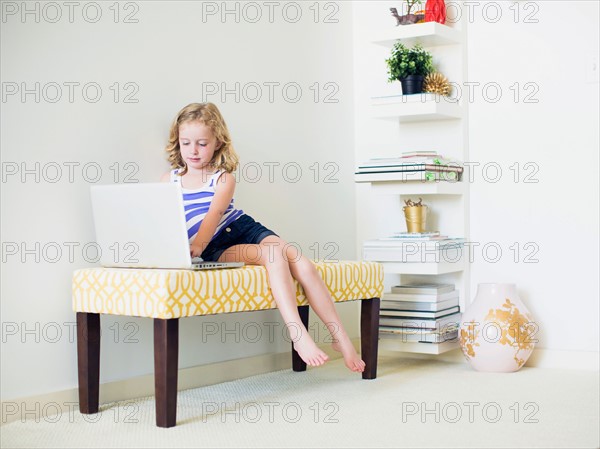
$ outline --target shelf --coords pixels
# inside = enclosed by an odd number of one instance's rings
[[[415,262],[397,262],[379,261],[383,266],[384,270],[384,274],[395,274],[436,275],[448,273],[459,272],[464,270],[464,262],[462,257],[460,260],[456,262],[444,261],[427,263]]]
[[[464,114],[463,107],[457,102],[450,101],[444,98],[438,99],[430,99],[426,101],[413,101],[409,102],[401,101],[382,104],[371,104],[370,109],[373,118],[386,119],[397,119],[401,122],[414,122],[436,120],[454,120],[463,118]]]
[[[355,182],[360,183],[370,183],[374,193],[379,194],[410,195],[461,195],[465,193],[467,183],[463,181],[451,182],[453,181],[445,181],[403,180],[402,173],[373,174],[355,174]]]
[[[459,44],[464,43],[464,34],[459,30],[434,22],[426,22],[426,23],[407,25],[401,25],[378,32],[371,41],[375,44],[386,46],[391,48],[397,40],[401,40],[405,45],[410,46],[419,43],[424,47]]]
[[[379,336],[380,342],[386,341],[387,349],[395,349],[402,352],[432,354],[440,354],[460,348],[458,341],[449,341],[437,344],[430,343],[410,342],[403,342],[401,336],[397,336],[386,334],[380,334]]]
[[[401,282],[430,279],[426,282],[452,282],[460,293],[459,304],[462,311],[465,307],[465,298],[469,298],[470,270],[468,238],[469,234],[469,191],[470,187],[468,167],[464,167],[460,180],[450,179],[439,175],[428,175],[434,170],[397,172],[383,166],[378,173],[362,172],[357,168],[354,178],[360,193],[360,204],[366,203],[365,210],[372,210],[373,217],[364,217],[365,227],[361,252],[362,259],[381,263],[386,278],[399,277]],[[360,66],[366,65],[364,76],[376,86],[376,92],[371,88],[369,97],[362,95],[358,101],[363,107],[358,109],[358,137],[366,142],[374,133],[381,133],[381,139],[407,150],[420,149],[413,145],[425,136],[435,135],[435,142],[443,142],[441,153],[450,152],[457,160],[469,161],[468,123],[470,103],[456,94],[447,97],[432,93],[403,95],[400,86],[383,85],[383,68],[376,79],[372,69],[367,68],[377,58],[383,58],[398,41],[408,47],[419,44],[433,54],[435,66],[459,83],[468,78],[467,18],[463,17],[457,22],[444,25],[436,22],[394,26],[393,22],[371,30],[368,45],[361,46],[357,60]],[[434,221],[436,226],[452,230],[452,234],[464,236],[466,244],[440,249],[426,242],[425,247],[402,247],[365,241],[364,237],[377,232],[377,220],[386,220],[388,207],[397,208],[396,204],[413,197],[423,197],[433,204],[439,203]],[[421,342],[414,338],[402,340],[402,336],[381,333],[379,337],[380,345],[391,351],[436,355],[461,348],[457,339],[437,344]],[[368,149],[357,150],[358,160],[363,160]],[[394,195],[395,198],[374,199],[375,195]],[[440,179],[425,181],[424,177]]]

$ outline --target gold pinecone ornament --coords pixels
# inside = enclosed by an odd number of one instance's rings
[[[451,86],[449,82],[445,76],[440,73],[429,73],[425,78],[423,84],[423,88],[424,92],[429,92],[434,93],[445,96],[449,96],[451,92]]]

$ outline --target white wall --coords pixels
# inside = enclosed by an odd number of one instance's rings
[[[102,169],[100,183],[113,183],[118,163],[117,182],[124,182],[127,174],[141,182],[155,182],[168,167],[163,152],[172,118],[188,102],[208,100],[217,103],[227,121],[247,176],[242,176],[235,196],[237,205],[289,241],[297,242],[308,257],[324,259],[329,241],[339,248],[331,257],[351,260],[355,253],[355,220],[353,175],[351,5],[347,4],[319,5],[317,21],[310,3],[301,3],[301,19],[295,22],[296,10],[285,1],[279,5],[270,21],[267,6],[262,5],[262,18],[255,23],[256,9],[242,9],[243,2],[228,3],[229,9],[240,8],[240,16],[203,15],[203,6],[221,8],[222,2],[137,2],[138,10],[121,8],[117,23],[110,3],[101,3],[102,17],[94,24],[95,11],[81,3],[70,22],[68,9],[64,5],[61,18],[52,24],[57,12],[38,2],[26,3],[29,9],[40,8],[38,14],[21,15],[22,2],[3,2],[1,76],[3,89],[1,135],[3,172],[24,165],[40,175],[6,175],[2,181],[2,230],[3,254],[1,305],[2,320],[2,399],[41,394],[76,387],[76,352],[70,296],[71,273],[78,268],[94,266],[82,253],[83,244],[95,241],[89,199],[89,177],[95,177],[94,166]],[[181,321],[180,368],[290,349],[279,333],[274,342],[268,339],[264,322],[281,321],[276,311],[191,318]],[[103,317],[101,383],[153,372],[152,321],[145,319]],[[266,331],[257,343],[234,341],[235,336],[207,336],[202,326],[208,322],[225,323],[229,330],[253,321]],[[207,83],[225,83],[225,87],[247,93],[247,97],[202,96]],[[353,336],[357,335],[355,303],[338,307]],[[82,85],[97,82],[103,92],[95,104],[82,97]],[[281,86],[297,82],[303,91],[295,104],[285,99]],[[38,81],[40,98],[8,94],[13,87],[33,89]],[[293,168],[284,173],[281,168],[291,162],[303,170],[297,183],[285,179],[297,176]],[[23,255],[19,247],[34,248],[37,241],[46,250]],[[262,87],[262,98],[253,104],[250,100],[256,93],[251,82]],[[271,103],[265,83],[279,83]],[[71,102],[65,83],[78,82]],[[266,164],[279,163],[271,183]],[[62,87],[62,98],[55,102],[54,82]],[[62,168],[62,178],[53,183],[48,181],[56,176],[56,164]],[[66,245],[78,245],[71,261]],[[69,182],[68,163],[78,163]],[[124,102],[125,94],[131,94],[136,103]],[[57,246],[64,250],[59,257],[53,249]],[[127,15],[138,23],[124,23]],[[263,169],[257,177],[256,164]],[[328,173],[332,182],[323,182]],[[121,94],[115,103],[114,92]]]
[[[539,325],[539,348],[573,351],[598,351],[598,147],[598,83],[589,83],[586,68],[592,55],[598,55],[598,2],[536,2],[470,2],[473,9],[462,8],[462,13],[468,20],[468,82],[475,83],[473,100],[469,104],[469,132],[470,162],[476,164],[470,189],[470,240],[476,244],[470,276],[471,298],[475,295],[477,284],[483,282],[513,282]],[[354,2],[356,116],[356,146],[358,159],[379,156],[396,156],[407,150],[436,149],[444,154],[447,150],[448,123],[423,124],[416,135],[407,132],[395,122],[369,119],[367,108],[370,98],[392,89],[386,82],[385,60],[390,51],[369,41],[374,31],[395,25],[388,12],[398,2]],[[362,211],[358,216],[357,243],[365,239],[381,237],[404,226],[400,200],[395,196],[375,197],[368,192],[368,185],[357,185],[357,210]],[[497,182],[492,182],[495,163],[503,173]],[[492,248],[499,246],[503,254],[496,261]],[[501,96],[495,103],[495,86],[501,87]],[[518,182],[514,180],[516,164],[520,167]],[[490,164],[486,179],[482,170],[484,164]],[[480,249],[487,244],[490,252],[484,255]],[[388,285],[394,285],[392,275],[385,278]],[[566,9],[572,19],[565,19]]]
[[[544,1],[519,3],[522,14],[518,23],[514,23],[514,11],[503,6],[504,19],[492,24],[480,18],[469,25],[470,80],[482,83],[496,82],[502,89],[502,96],[497,103],[488,102],[479,94],[470,109],[470,144],[472,160],[484,164],[495,161],[502,169],[502,176],[497,183],[486,182],[480,170],[475,170],[476,179],[471,186],[471,237],[477,242],[497,242],[504,251],[498,263],[486,262],[479,251],[472,269],[473,286],[479,282],[515,282],[522,298],[539,324],[539,347],[560,350],[598,351],[599,334],[598,283],[598,134],[599,112],[598,83],[587,83],[586,66],[592,56],[598,57],[599,29],[598,25],[599,9],[597,2],[577,1],[567,3]],[[525,96],[535,90],[536,103],[525,103]],[[518,179],[510,168],[516,162],[521,168]],[[515,253],[510,248],[516,241],[520,250],[516,264]],[[515,103],[515,89],[510,90],[518,81],[520,97]],[[529,179],[540,181],[536,183],[525,182],[526,175],[533,174],[533,169],[539,170]],[[540,262],[523,263],[529,253]],[[527,14],[534,14],[528,18],[538,23],[523,23]],[[565,7],[573,19],[565,21]],[[530,161],[537,166],[524,167]],[[491,168],[488,176],[495,176]]]

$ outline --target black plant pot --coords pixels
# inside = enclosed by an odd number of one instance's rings
[[[403,95],[408,95],[422,93],[424,76],[418,75],[410,75],[405,78],[400,79],[402,87],[402,91]]]

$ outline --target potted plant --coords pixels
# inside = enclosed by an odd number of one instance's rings
[[[432,55],[417,44],[410,49],[397,40],[392,49],[392,53],[390,58],[386,60],[388,68],[389,82],[400,80],[402,87],[402,91],[404,95],[421,93],[423,84],[424,77],[433,71]]]

